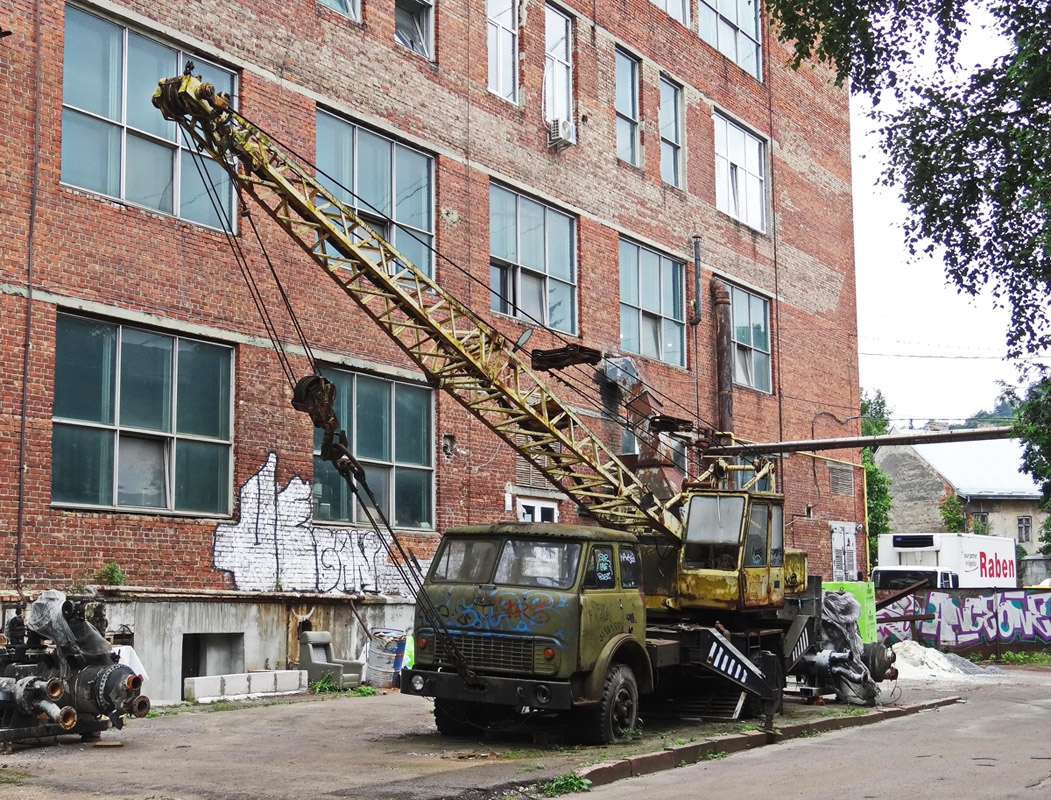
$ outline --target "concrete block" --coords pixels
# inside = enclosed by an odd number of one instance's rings
[[[184,679],[184,697],[187,702],[198,702],[203,698],[219,697],[222,693],[222,676],[202,676]]]
[[[272,672],[254,672],[248,674],[249,694],[263,694],[274,693],[276,690],[276,673]]]
[[[674,752],[669,750],[630,756],[627,759],[631,767],[632,776],[646,775],[676,767],[679,763]]]
[[[274,672],[275,686],[274,690],[277,692],[295,692],[300,691],[306,688],[306,670],[282,670]]]
[[[250,693],[249,680],[249,673],[241,673],[239,674],[229,674],[221,676],[223,685],[222,695],[226,697],[241,695],[246,695]]]

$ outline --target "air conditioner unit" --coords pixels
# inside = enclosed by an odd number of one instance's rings
[[[567,119],[555,119],[549,122],[548,146],[560,151],[566,147],[577,143],[577,133],[575,124],[571,121]]]

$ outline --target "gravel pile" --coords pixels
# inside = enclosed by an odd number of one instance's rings
[[[984,668],[956,654],[947,654],[914,641],[908,640],[894,644],[893,649],[897,656],[895,664],[899,671],[899,677],[903,679],[933,680],[948,679],[958,679],[964,676],[986,676],[1007,674],[997,666]]]

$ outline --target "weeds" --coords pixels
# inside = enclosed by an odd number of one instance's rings
[[[0,767],[0,785],[7,784],[13,784],[32,777],[30,773],[15,771]]]
[[[705,755],[705,760],[710,761],[725,759],[728,755],[728,753],[724,751],[719,751],[717,752],[710,752]]]
[[[590,791],[591,781],[573,772],[568,772],[543,783],[540,787],[545,797],[553,797],[576,792],[585,792]]]
[[[1023,652],[1018,652],[1008,651],[999,655],[998,660],[1003,663],[1019,665],[1039,665],[1044,666],[1051,665],[1051,654],[1044,652],[1027,651]],[[989,660],[996,660],[995,656]]]

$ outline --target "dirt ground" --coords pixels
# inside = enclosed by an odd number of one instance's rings
[[[375,697],[319,697],[304,695],[257,702],[171,708],[147,719],[131,719],[123,730],[106,732],[99,743],[83,742],[77,737],[48,746],[18,747],[0,758],[0,797],[12,800],[66,800],[84,798],[123,800],[278,800],[307,797],[354,798],[358,800],[490,800],[537,795],[539,783],[586,765],[751,728],[755,721],[704,724],[644,715],[639,738],[625,744],[603,747],[575,746],[571,731],[519,731],[475,738],[443,738],[434,730],[431,702],[392,691]],[[796,699],[786,699],[784,722],[856,713],[843,705],[809,706]],[[937,686],[917,685],[885,690],[887,704],[913,703],[945,695]]]

